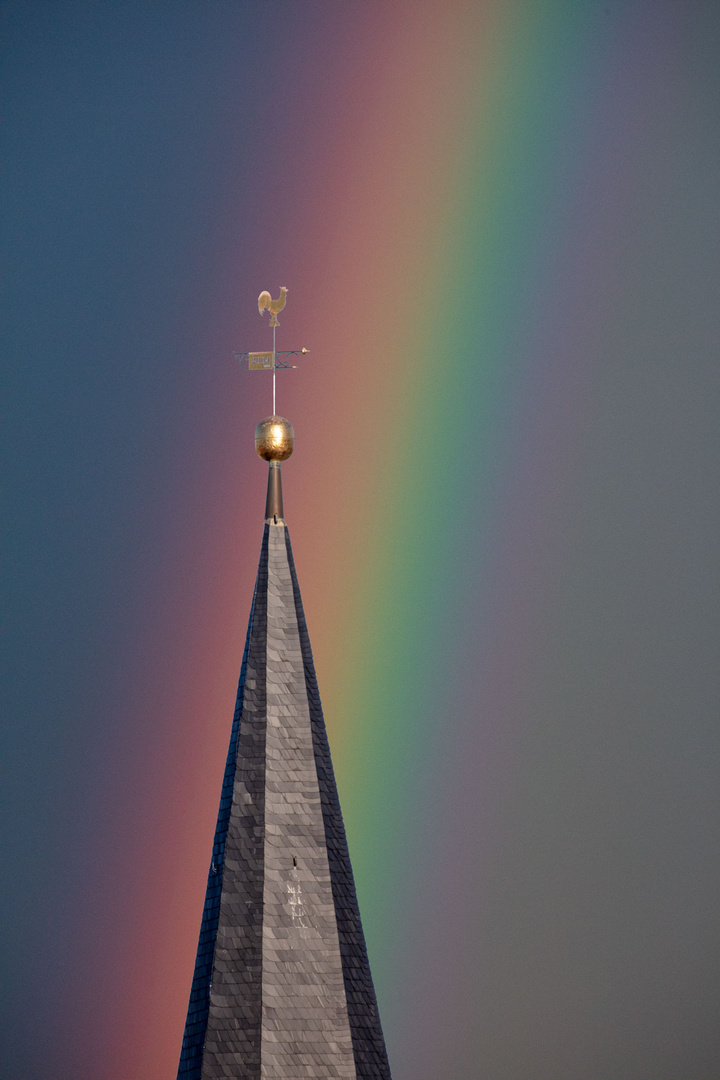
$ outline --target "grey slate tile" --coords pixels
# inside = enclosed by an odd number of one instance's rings
[[[224,779],[194,977],[178,1079],[209,1080],[226,1076],[256,1080],[389,1080],[390,1076],[367,957],[300,595],[286,526],[266,523]]]

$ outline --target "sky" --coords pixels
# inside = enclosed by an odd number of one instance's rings
[[[285,503],[394,1080],[710,1080],[719,1074],[720,832],[720,433],[720,6],[710,0],[173,0],[5,0],[0,5],[3,567],[0,1080],[159,1080],[176,1074],[224,763],[262,533],[266,470],[253,451],[254,424],[272,410],[268,374],[242,371],[233,353],[272,346],[256,296],[289,287],[277,348],[310,348],[296,370],[278,374],[278,411],[295,425],[296,453],[283,467]]]

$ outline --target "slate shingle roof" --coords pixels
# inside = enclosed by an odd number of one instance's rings
[[[177,1080],[214,1080],[227,1077],[264,1080],[391,1080],[366,950],[309,641],[287,528],[283,521],[269,521],[265,527],[223,786],[180,1064]]]

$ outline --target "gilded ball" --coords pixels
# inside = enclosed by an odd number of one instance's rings
[[[256,427],[255,438],[256,451],[261,458],[269,462],[273,461],[280,462],[290,457],[293,452],[295,436],[293,426],[287,419],[274,415],[260,421]]]

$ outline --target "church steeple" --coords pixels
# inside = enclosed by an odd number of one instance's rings
[[[257,425],[256,449],[269,464],[265,524],[223,784],[197,955],[177,1080],[212,1080],[229,1077],[266,1080],[391,1080],[369,965],[289,534],[283,516],[280,462],[292,454],[295,433],[288,422],[275,415]]]

